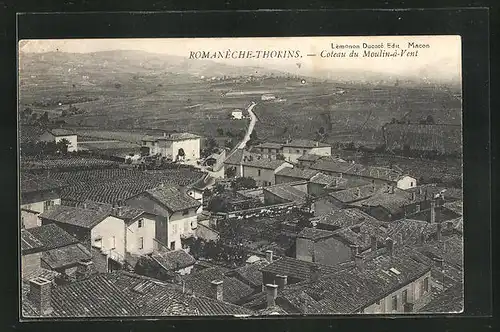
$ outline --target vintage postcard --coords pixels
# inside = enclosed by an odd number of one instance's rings
[[[18,117],[20,161],[20,219],[21,319],[207,316],[250,317],[308,315],[461,313],[463,309],[462,78],[460,36],[426,36],[286,37],[272,38],[90,39],[21,40],[18,45]]]

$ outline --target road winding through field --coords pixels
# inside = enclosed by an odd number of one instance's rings
[[[254,129],[255,125],[257,119],[255,113],[254,114],[253,109],[256,105],[255,101],[254,103],[253,101],[250,106],[247,109],[248,112],[250,117],[250,122],[245,135],[243,139],[237,147],[237,149],[244,149],[247,143],[250,139],[250,137]]]

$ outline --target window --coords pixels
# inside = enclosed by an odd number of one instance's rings
[[[392,298],[392,310],[397,310],[398,304],[397,299],[397,295],[393,295]]]
[[[259,168],[258,172],[258,176],[261,176],[261,170]]]
[[[406,288],[404,291],[403,289],[402,296],[402,302],[403,304],[408,303],[408,296]]]
[[[112,236],[110,240],[110,248],[108,249],[115,249],[116,247],[116,240],[115,236]]]
[[[178,225],[174,224],[172,226],[172,234],[176,234],[177,232],[177,226]]]
[[[183,211],[182,214],[183,215],[188,215],[189,214],[189,210],[187,209]]]
[[[143,237],[139,237],[139,242],[138,247],[139,249],[143,249],[144,247],[144,241]]]
[[[175,241],[171,241],[173,242],[170,242],[170,248],[171,250],[175,250]]]
[[[299,154],[300,154],[300,150],[296,150],[296,153]]]
[[[50,200],[46,201],[44,203],[44,211],[48,210],[50,207],[54,205],[54,202]]]
[[[410,187],[413,187],[414,186],[414,182],[410,182]]]
[[[143,226],[143,219],[139,219],[138,222],[138,228],[142,228]]]
[[[98,248],[102,248],[102,238],[96,238],[95,240],[94,238],[94,242],[93,246]]]
[[[416,204],[416,212],[420,212],[420,204]]]
[[[423,289],[424,293],[429,291],[429,279],[427,276],[424,280],[423,285]]]

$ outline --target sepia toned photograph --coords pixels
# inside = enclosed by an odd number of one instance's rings
[[[464,307],[463,254],[462,56],[460,35],[398,36],[114,39],[25,39],[18,42],[18,94],[20,310],[21,320],[85,318],[159,318],[195,316],[267,317],[344,315],[359,314],[406,315],[462,312]]]

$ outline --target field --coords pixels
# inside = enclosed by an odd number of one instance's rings
[[[202,78],[237,73],[249,78],[253,72],[251,68],[225,66],[217,63],[187,63],[178,59],[163,58],[151,54],[129,51],[118,53],[103,52],[92,54],[51,54],[25,57],[21,59],[20,86],[20,108],[32,107],[49,111],[51,120],[61,120],[86,140],[115,140],[137,144],[144,134],[160,135],[164,132],[192,132],[206,138],[214,136],[220,143],[225,139],[217,133],[218,129],[236,131],[245,130],[248,122],[228,119],[232,109],[244,109],[253,101],[258,103],[254,110],[258,118],[255,131],[260,139],[279,142],[288,138],[319,138],[318,131],[324,131],[324,141],[331,143],[350,143],[371,147],[385,143],[383,126],[395,120],[413,125],[389,130],[389,145],[399,146],[408,140],[410,146],[417,146],[422,149],[456,150],[460,144],[455,135],[461,124],[461,103],[460,90],[455,87],[409,84],[342,83],[308,78],[306,83],[290,76],[275,76],[271,73],[254,79],[207,80]],[[427,131],[410,127],[426,118],[430,116],[446,135],[433,135]],[[81,114],[58,115],[61,110],[71,106],[81,110]],[[261,97],[265,92],[276,95],[276,100],[262,101]],[[447,133],[454,133],[451,142],[441,140],[449,138]]]
[[[68,186],[62,190],[61,197],[64,201],[75,201],[82,202],[87,200],[104,203],[114,204],[140,193],[158,186],[162,184],[167,185],[183,186],[193,183],[201,178],[205,174],[200,172],[184,168],[163,170],[159,171],[143,171],[131,168],[113,168],[109,169],[98,169],[77,171],[59,172],[53,172],[47,175],[50,179],[55,179],[67,184]]]
[[[441,125],[421,125],[417,124],[413,125],[403,124],[390,124],[385,127],[385,143],[388,149],[397,149],[402,150],[406,146],[413,150],[434,150],[442,153],[451,152],[462,152],[462,133],[461,126]]]
[[[73,158],[49,159],[21,159],[21,169],[25,171],[33,170],[40,170],[75,169],[90,169],[105,168],[118,167],[118,163],[112,161],[94,158],[89,158],[71,157]]]

